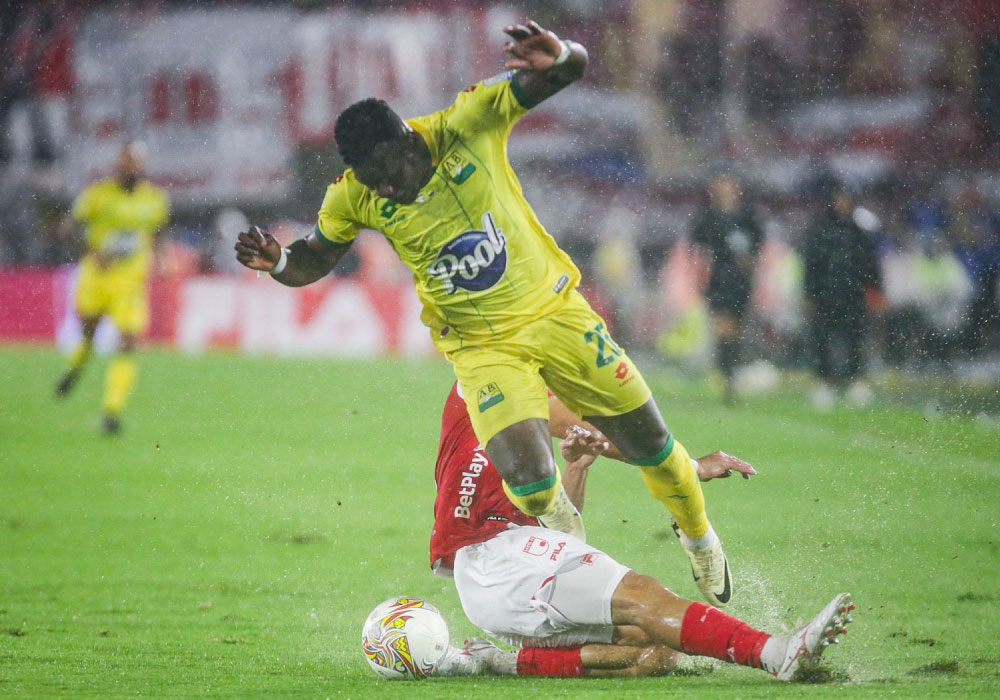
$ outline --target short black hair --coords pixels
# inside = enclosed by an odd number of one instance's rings
[[[375,98],[367,98],[349,106],[338,117],[335,124],[334,134],[339,154],[348,166],[354,167],[365,163],[379,144],[397,139],[404,133],[401,120],[385,101]]]

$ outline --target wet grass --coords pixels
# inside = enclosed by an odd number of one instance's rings
[[[0,697],[450,697],[503,698],[546,697],[994,697],[1000,671],[995,642],[1000,611],[1000,541],[996,505],[1000,500],[1000,432],[980,421],[950,416],[928,421],[923,412],[892,404],[814,414],[802,392],[752,399],[727,409],[699,384],[654,370],[647,372],[670,427],[695,456],[720,448],[752,461],[761,474],[749,483],[732,479],[705,486],[711,518],[726,543],[737,582],[731,613],[769,631],[793,626],[842,590],[851,591],[859,608],[849,634],[805,680],[809,685],[784,686],[748,669],[720,666],[712,672],[634,681],[584,680],[438,679],[404,686],[375,679],[359,651],[360,623],[377,602],[400,593],[426,596],[442,609],[457,641],[473,636],[449,581],[430,575],[427,550],[441,404],[450,386],[450,369],[437,361],[294,361],[221,355],[192,358],[150,351],[141,357],[139,384],[119,440],[97,434],[103,363],[95,362],[68,401],[56,402],[50,395],[63,360],[46,349],[5,349],[0,361]],[[683,554],[667,531],[664,515],[627,466],[605,462],[592,471],[585,514],[591,541],[642,573],[653,574],[682,595],[697,596]]]

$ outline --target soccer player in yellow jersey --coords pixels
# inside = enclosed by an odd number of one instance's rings
[[[75,224],[84,229],[87,251],[81,262],[76,299],[76,310],[82,325],[83,340],[70,357],[70,366],[57,385],[56,395],[66,396],[76,383],[92,352],[94,335],[100,319],[106,315],[114,322],[120,334],[120,345],[108,368],[103,404],[102,430],[108,434],[118,434],[121,429],[120,415],[135,381],[136,367],[134,352],[136,339],[148,326],[149,316],[147,278],[153,255],[154,240],[168,219],[169,201],[166,192],[142,178],[145,166],[145,144],[134,142],[125,145],[116,161],[114,177],[90,185],[76,199],[65,226],[70,229]]]
[[[240,235],[235,246],[238,260],[251,269],[267,271],[282,284],[301,287],[331,272],[363,227],[381,231],[410,269],[434,343],[453,365],[477,435],[504,480],[508,495],[518,508],[549,526],[583,535],[579,516],[562,487],[551,446],[546,385],[573,411],[605,433],[629,461],[638,466],[648,489],[672,514],[701,592],[715,605],[727,605],[733,588],[721,542],[709,524],[696,470],[685,448],[670,434],[639,371],[576,289],[581,274],[536,218],[507,159],[507,139],[514,125],[528,110],[584,75],[588,59],[585,48],[531,22],[506,27],[507,72],[469,87],[448,109],[405,122],[382,101],[370,98],[349,106],[336,120],[335,135],[339,151],[349,168],[328,187],[313,233],[285,248],[255,227]]]

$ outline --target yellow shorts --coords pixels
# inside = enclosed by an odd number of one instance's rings
[[[139,335],[147,328],[149,321],[149,304],[144,276],[137,276],[131,269],[126,273],[112,269],[102,270],[86,259],[81,266],[76,295],[76,305],[78,314],[83,318],[110,317],[121,333]]]
[[[651,392],[635,365],[607,332],[605,323],[578,292],[572,291],[566,305],[556,312],[515,331],[501,340],[491,341],[447,353],[461,387],[477,437],[483,445],[504,428],[529,418],[549,418],[547,387],[572,411],[583,417],[620,415],[639,408],[651,398]]]

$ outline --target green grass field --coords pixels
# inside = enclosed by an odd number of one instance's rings
[[[195,358],[146,352],[121,439],[107,440],[96,432],[104,361],[95,362],[68,401],[56,402],[50,393],[64,361],[49,349],[0,349],[0,696],[17,697],[589,698],[688,697],[998,697],[1000,683],[1000,431],[987,422],[953,418],[928,421],[918,412],[892,406],[814,414],[801,395],[760,398],[728,410],[708,397],[702,386],[652,368],[647,372],[669,425],[695,455],[721,448],[750,460],[761,474],[750,482],[732,479],[706,485],[710,516],[726,544],[737,582],[732,614],[771,631],[810,616],[838,591],[851,591],[859,608],[849,634],[825,659],[829,683],[787,686],[749,669],[721,666],[704,674],[630,681],[523,679],[439,679],[407,684],[381,681],[368,669],[359,645],[360,626],[372,606],[395,593],[425,596],[443,611],[458,642],[477,633],[465,619],[450,582],[430,574],[427,554],[440,409],[450,386],[450,369],[441,362],[294,361],[224,355]],[[586,513],[590,541],[640,572],[652,574],[683,596],[698,598],[684,555],[668,532],[665,514],[625,465],[602,461],[592,470]]]

